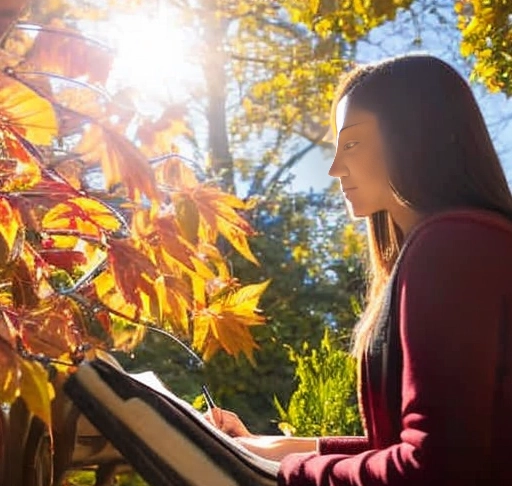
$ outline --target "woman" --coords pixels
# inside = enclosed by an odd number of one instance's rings
[[[281,461],[279,480],[280,485],[435,486],[512,486],[512,301],[512,196],[478,106],[467,84],[449,65],[431,56],[413,54],[358,68],[342,80],[332,111],[337,143],[336,154],[329,174],[340,179],[341,187],[354,217],[367,217],[372,277],[367,308],[355,332],[355,350],[359,364],[359,397],[367,436],[311,439],[258,437],[251,434],[233,413],[215,409],[214,421],[248,448],[265,457]]]

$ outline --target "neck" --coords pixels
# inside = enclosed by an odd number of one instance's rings
[[[398,204],[389,211],[392,219],[395,223],[400,229],[405,240],[409,234],[419,223],[423,219],[425,215],[413,210],[409,207]]]

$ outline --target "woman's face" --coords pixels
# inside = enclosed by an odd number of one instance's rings
[[[395,198],[389,182],[388,172],[386,168],[384,144],[378,124],[377,117],[369,111],[361,110],[350,106],[349,98],[345,97],[338,103],[336,114],[336,124],[337,136],[335,157],[329,172],[329,176],[338,177],[350,211],[354,217],[365,217],[382,210],[389,210],[390,206]]]

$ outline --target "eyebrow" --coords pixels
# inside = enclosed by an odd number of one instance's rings
[[[359,123],[355,123],[351,125],[348,125],[342,128],[338,133],[338,137],[339,135],[340,133],[341,135],[341,132],[347,129],[355,126],[358,125],[365,123],[367,122],[357,122]]]

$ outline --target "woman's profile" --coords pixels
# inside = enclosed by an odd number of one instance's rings
[[[353,216],[367,218],[371,273],[366,309],[355,330],[354,349],[359,365],[358,396],[365,428],[365,437],[329,437],[315,438],[265,437],[252,435],[232,412],[214,409],[213,420],[246,447],[267,458],[281,461],[279,485],[382,486],[508,486],[512,484],[512,231],[512,196],[483,118],[471,90],[462,77],[446,63],[429,55],[407,55],[356,68],[342,78],[333,106],[332,120],[336,141],[336,153],[329,174],[338,179]]]

